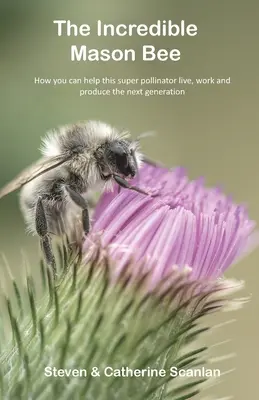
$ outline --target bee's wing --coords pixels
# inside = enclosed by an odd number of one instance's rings
[[[3,187],[0,191],[0,199],[6,195],[20,188],[27,183],[50,170],[57,167],[66,162],[70,158],[62,156],[54,156],[56,157],[41,158],[41,159],[25,169],[19,174],[10,182]]]

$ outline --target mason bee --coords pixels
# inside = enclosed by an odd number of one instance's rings
[[[139,150],[139,140],[130,140],[127,132],[120,132],[115,128],[105,123],[96,121],[88,121],[71,125],[63,126],[49,132],[43,140],[41,150],[42,158],[25,170],[0,190],[0,198],[17,189],[22,188],[20,195],[20,206],[29,231],[39,236],[44,257],[47,263],[55,269],[55,261],[51,244],[51,234],[61,236],[74,231],[79,214],[82,231],[86,236],[90,230],[89,209],[87,198],[87,193],[97,185],[102,188],[110,187],[114,180],[119,186],[147,194],[143,190],[130,184],[126,178],[131,178],[136,175],[141,165],[143,157]]]

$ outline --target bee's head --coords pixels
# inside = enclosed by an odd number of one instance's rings
[[[134,144],[126,140],[115,140],[106,144],[105,151],[105,159],[108,165],[107,166],[111,172],[115,173],[119,173],[125,177],[134,177],[136,174],[140,165],[139,155]]]

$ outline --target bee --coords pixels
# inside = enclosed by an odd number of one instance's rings
[[[63,126],[49,132],[43,140],[41,150],[42,158],[23,171],[9,183],[0,190],[0,198],[21,187],[20,200],[20,207],[28,229],[33,234],[39,236],[42,250],[46,263],[52,266],[55,272],[55,260],[51,243],[51,234],[61,236],[75,229],[75,222],[80,214],[80,222],[82,231],[86,236],[89,232],[90,226],[89,207],[87,197],[88,192],[97,186],[103,189],[112,188],[112,182],[116,182],[119,186],[145,194],[148,194],[139,188],[130,184],[128,180],[136,175],[142,163],[144,157],[139,150],[139,140],[130,140],[128,132],[121,132],[115,128],[105,123],[97,121],[89,121],[66,126]]]

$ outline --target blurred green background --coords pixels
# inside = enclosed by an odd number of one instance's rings
[[[86,119],[99,119],[120,127],[126,127],[135,135],[148,130],[157,131],[157,137],[146,140],[143,144],[145,153],[149,156],[162,161],[169,166],[182,165],[187,168],[191,177],[205,176],[208,185],[221,184],[227,193],[232,195],[235,201],[247,204],[252,219],[259,220],[259,183],[257,178],[259,167],[258,103],[259,99],[258,74],[258,4],[251,0],[244,2],[233,0],[204,1],[144,0],[81,1],[77,0],[38,1],[0,0],[0,38],[1,48],[0,75],[1,85],[0,98],[1,134],[0,151],[0,182],[1,186],[29,163],[38,159],[40,140],[45,131],[58,125]],[[237,322],[229,325],[207,339],[211,343],[232,338],[231,342],[215,349],[215,355],[237,352],[236,358],[220,364],[222,370],[237,367],[234,372],[222,378],[222,383],[204,392],[204,396],[214,395],[216,399],[231,394],[238,400],[255,397],[257,390],[259,320],[258,315],[259,250],[228,271],[227,276],[246,280],[246,289],[241,295],[253,295],[250,303],[238,313],[213,316],[212,323],[216,324],[224,320],[237,318]],[[231,77],[232,85],[192,87],[184,97],[79,97],[79,86],[52,86],[34,85],[34,77],[67,77],[102,76],[121,77],[210,77]],[[17,192],[0,201],[0,251],[5,254],[15,275],[19,275],[21,267],[21,248],[25,251],[32,265],[37,269],[38,243],[36,239],[25,234],[23,221],[18,206]],[[138,50],[144,44],[152,44],[161,48],[180,48],[182,55],[181,62],[143,62],[140,57],[133,63],[119,62],[95,63],[71,63],[69,49],[71,44],[85,44],[93,48],[134,48]],[[198,25],[198,36],[191,38],[155,38],[143,37],[107,38],[95,37],[94,29],[97,18],[106,23],[153,23],[160,19],[184,20]],[[74,38],[58,37],[53,19],[68,19],[76,23],[89,23],[92,27],[91,37]]]

